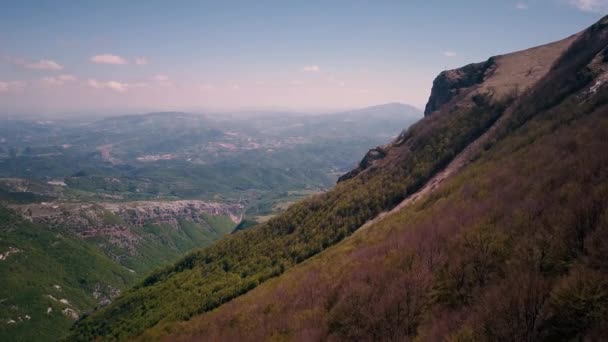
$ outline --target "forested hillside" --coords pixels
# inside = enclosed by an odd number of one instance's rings
[[[249,340],[278,339],[404,340],[417,337],[423,340],[547,340],[604,337],[608,319],[608,272],[605,266],[608,219],[608,159],[604,152],[608,147],[608,86],[608,17],[581,33],[551,44],[511,54],[493,57],[485,62],[442,73],[435,81],[426,117],[389,144],[370,151],[362,163],[331,191],[300,202],[266,223],[232,235],[157,272],[132,289],[122,294],[113,304],[77,322],[69,338],[76,340],[141,338],[145,340],[169,335],[169,339]],[[357,231],[363,224],[405,201],[401,206]]]

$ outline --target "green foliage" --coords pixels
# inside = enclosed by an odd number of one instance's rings
[[[438,270],[432,293],[435,301],[454,307],[460,306],[468,303],[474,298],[477,291],[493,278],[500,276],[502,272],[501,268],[508,253],[506,237],[499,231],[487,225],[468,230],[450,249],[451,254],[449,260]]]
[[[596,93],[579,92],[592,70],[585,65],[595,52],[593,46],[606,46],[606,34],[599,35],[603,45],[594,43],[589,51],[578,44],[567,55],[583,51],[574,61],[557,61],[556,74],[545,76],[540,85],[518,98],[479,157],[421,203],[415,203],[386,217],[308,261],[290,267],[348,234],[357,219],[374,214],[400,197],[396,196],[416,189],[435,168],[450,160],[459,150],[463,132],[483,132],[492,119],[472,124],[490,111],[481,111],[472,119],[456,108],[451,115],[459,119],[451,123],[449,117],[432,117],[415,126],[402,138],[408,152],[390,150],[383,163],[341,184],[330,192],[295,205],[267,223],[231,236],[208,249],[192,254],[174,267],[159,272],[122,298],[121,304],[99,313],[92,321],[84,321],[74,330],[86,339],[101,335],[103,338],[125,339],[142,331],[132,325],[155,324],[140,339],[267,340],[278,339],[308,340],[538,341],[537,340],[605,340],[608,310],[608,88],[604,85]],[[149,314],[157,310],[155,300],[148,298],[182,291],[186,279],[199,285],[167,300],[179,301],[182,295],[204,305],[198,311],[206,313],[185,322],[173,322],[181,318]],[[249,276],[268,269],[267,259],[285,261],[287,271],[280,277],[260,285],[255,290],[207,313],[209,309],[233,297],[218,297],[212,294],[237,285]],[[146,319],[103,324],[117,316],[144,315]],[[162,311],[170,316],[173,310],[164,302]],[[582,71],[582,83],[570,83]],[[428,153],[436,157],[433,161],[426,159]]]
[[[12,248],[19,250],[0,261],[0,275],[0,340],[51,340],[60,338],[68,329],[73,322],[61,312],[68,307],[82,313],[98,305],[92,294],[98,284],[102,290],[107,290],[108,285],[121,290],[135,280],[135,276],[91,246],[62,234],[48,230],[22,220],[10,211],[0,206],[0,253],[4,253]],[[59,299],[67,299],[70,304],[62,304]],[[7,324],[10,319],[16,323]],[[52,311],[47,313],[49,307]]]
[[[120,224],[124,225],[125,223],[122,219],[122,218],[115,214],[107,210],[104,210],[103,215],[103,224],[108,225],[120,225]]]
[[[84,239],[74,237],[73,233],[58,227],[51,228],[26,222],[10,210],[0,206],[0,254],[17,250],[0,261],[0,320],[0,340],[55,340],[66,334],[73,321],[61,312],[69,307],[79,314],[84,314],[98,306],[101,299],[112,299],[114,292],[132,285],[153,269],[167,265],[192,249],[207,245],[233,230],[235,224],[229,217],[204,215],[199,223],[180,219],[177,227],[162,225],[149,225],[131,230],[139,241],[130,249],[110,242],[107,236],[102,235]],[[105,210],[102,217],[104,225],[125,224],[119,216]],[[68,300],[69,304],[60,303],[61,298]],[[100,293],[101,297],[95,298],[95,291]],[[10,319],[16,323],[7,323]]]
[[[574,114],[560,106],[542,113],[495,145],[477,160],[437,189],[435,194],[379,221],[306,262],[289,269],[285,274],[214,310],[180,323],[163,321],[145,333],[141,340],[160,338],[206,339],[263,340],[285,335],[293,339],[343,340],[508,341],[602,340],[606,333],[608,305],[607,299],[608,213],[608,155],[596,153],[608,149],[608,120],[605,107],[594,108],[592,103],[582,114]],[[577,119],[566,121],[573,114]]]
[[[246,219],[242,221],[235,227],[233,232],[237,232],[243,230],[253,227],[258,224],[258,222],[254,220],[248,219]]]
[[[608,279],[605,274],[598,273],[588,269],[578,269],[560,283],[552,293],[549,304],[551,308],[552,314],[546,322],[543,328],[546,333],[545,340],[551,340],[561,339],[566,340],[581,339],[588,330],[608,322]]]
[[[292,206],[282,214],[257,227],[234,234],[205,249],[187,256],[173,266],[153,273],[140,284],[120,297],[114,304],[95,313],[75,325],[71,338],[87,340],[97,337],[124,339],[138,334],[161,321],[182,320],[210,310],[248,291],[266,280],[307,259],[348,236],[368,220],[399,203],[406,195],[414,192],[470,142],[476,138],[495,121],[504,109],[504,105],[485,105],[430,119],[409,131],[409,136],[403,144],[394,148],[400,154],[399,161],[380,170],[367,172],[358,177],[339,184],[332,191],[306,199]],[[435,128],[431,132],[426,125]]]
[[[339,173],[349,169],[370,146],[384,143],[420,117],[420,113],[411,107],[395,104],[371,108],[367,111],[317,116],[297,116],[274,113],[256,119],[230,118],[225,115],[220,119],[183,113],[156,113],[108,118],[93,122],[56,122],[46,125],[28,121],[8,120],[0,129],[0,135],[6,138],[0,157],[0,177],[15,177],[44,180],[51,178],[63,178],[69,188],[64,191],[73,197],[83,196],[83,192],[100,198],[106,195],[120,196],[125,199],[172,198],[211,198],[217,196],[234,199],[240,198],[244,192],[280,192],[296,189],[312,188],[321,189],[333,185]],[[154,160],[154,156],[170,156],[168,160]]]

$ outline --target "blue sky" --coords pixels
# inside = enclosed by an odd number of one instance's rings
[[[56,113],[65,112],[127,112],[157,110],[220,110],[279,108],[308,111],[359,107],[397,101],[422,107],[427,100],[433,78],[442,70],[484,60],[493,55],[514,51],[560,39],[584,29],[608,12],[608,0],[450,1],[156,1],[7,1],[2,2],[0,14],[0,105],[7,113],[24,112]]]

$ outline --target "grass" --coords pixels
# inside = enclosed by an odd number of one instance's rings
[[[99,305],[93,294],[96,286],[100,286],[104,295],[108,295],[109,287],[123,290],[139,280],[152,270],[169,264],[190,250],[210,244],[233,229],[236,225],[229,217],[205,215],[203,221],[196,223],[180,219],[178,229],[169,226],[153,225],[132,229],[140,240],[133,254],[108,242],[107,238],[99,236],[83,240],[76,238],[70,233],[59,228],[54,230],[22,220],[11,211],[0,206],[0,254],[16,247],[20,252],[9,255],[5,260],[0,260],[0,272],[3,276],[0,282],[0,341],[57,340],[66,334],[73,322],[61,312],[70,307],[82,315]],[[119,217],[106,211],[103,216],[105,223],[122,223]],[[61,304],[58,299],[68,299],[70,305]],[[17,322],[8,324],[9,319]],[[53,311],[47,314],[49,306]],[[53,301],[48,295],[57,298]]]
[[[60,311],[68,307],[72,307],[81,314],[97,305],[92,293],[96,284],[109,285],[116,288],[123,289],[135,280],[135,276],[92,247],[58,232],[53,232],[21,220],[8,210],[0,207],[0,252],[6,251],[9,247],[18,248],[21,252],[10,255],[7,259],[0,261],[0,274],[3,275],[0,288],[0,340],[54,340],[62,336],[71,325],[73,321],[65,317]],[[51,295],[58,299],[66,298],[72,306],[64,305],[46,296]],[[11,319],[18,322],[13,324],[6,324]],[[47,314],[48,307],[52,308],[52,312]],[[56,289],[54,285],[59,285],[61,289]],[[24,317],[30,315],[29,320]]]

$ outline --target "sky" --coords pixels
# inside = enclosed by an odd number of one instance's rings
[[[433,80],[440,71],[484,60],[493,55],[515,51],[561,39],[588,27],[608,12],[608,0],[577,0],[375,1],[314,0],[250,1],[142,1],[61,1],[2,0],[0,12],[0,115],[69,113],[90,114],[175,110],[194,111],[217,110],[266,110],[323,111],[362,107],[391,102],[401,102],[424,108]]]

